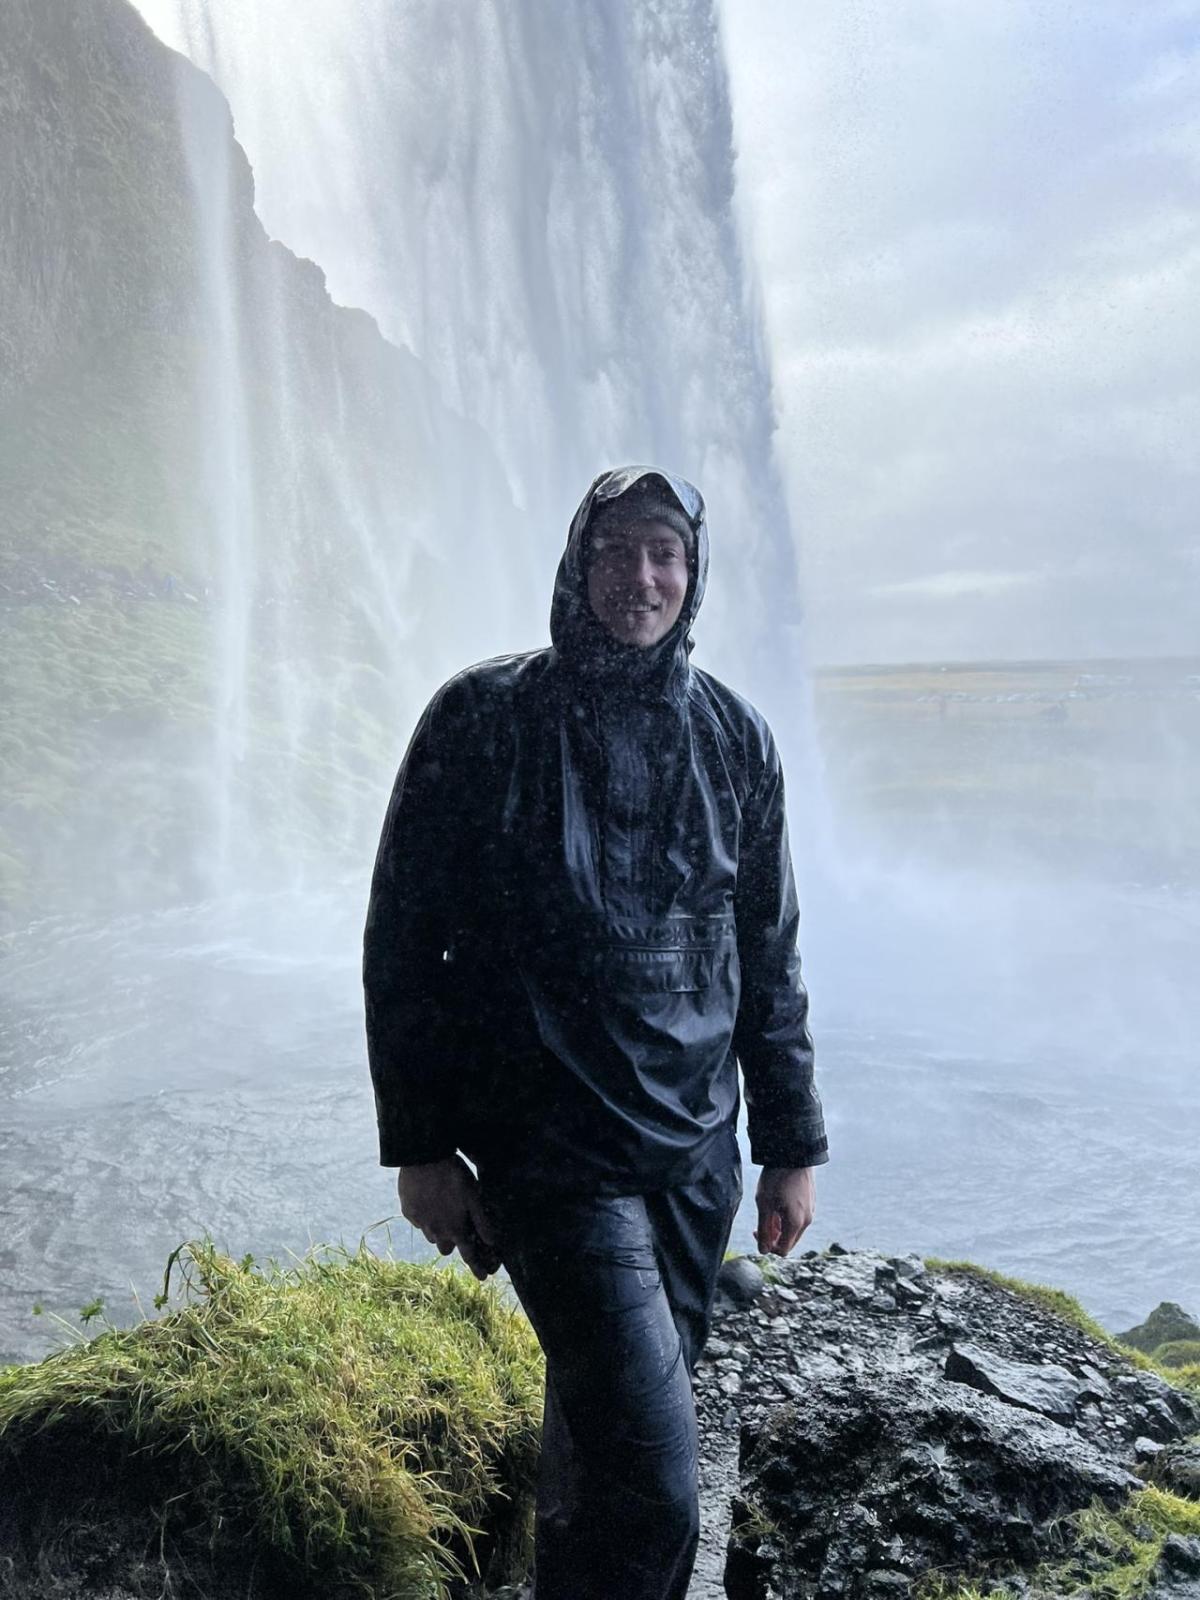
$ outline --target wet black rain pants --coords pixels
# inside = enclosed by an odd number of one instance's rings
[[[490,1198],[505,1266],[546,1355],[547,1381],[536,1521],[534,1600],[684,1600],[698,1544],[697,1435],[691,1376],[708,1332],[714,1287],[741,1194],[740,1169],[735,1165],[684,1187],[636,1195]]]

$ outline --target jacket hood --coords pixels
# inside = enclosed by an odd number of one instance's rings
[[[690,632],[705,592],[710,557],[705,507],[701,494],[690,482],[660,469],[636,465],[607,470],[594,480],[573,516],[555,580],[550,619],[551,638],[558,658],[572,671],[610,687],[624,685],[641,699],[659,694],[681,703],[687,690],[688,659],[694,644]],[[629,646],[613,638],[592,610],[587,594],[586,570],[590,533],[597,510],[612,503],[649,478],[676,502],[694,534],[689,557],[689,587],[680,616],[665,637],[652,647]]]

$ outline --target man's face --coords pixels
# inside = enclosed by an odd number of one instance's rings
[[[681,536],[664,522],[639,521],[625,525],[615,522],[592,536],[587,577],[587,594],[593,612],[616,639],[625,644],[649,648],[663,638],[678,619],[687,593],[689,576],[686,550]]]

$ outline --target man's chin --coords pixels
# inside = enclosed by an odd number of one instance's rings
[[[663,635],[659,633],[651,635],[639,632],[631,633],[627,632],[614,632],[613,636],[620,643],[632,648],[649,648],[658,643]]]
[[[619,642],[628,646],[647,648],[659,642],[668,630],[662,628],[656,615],[652,623],[631,625],[628,621],[621,620],[607,622],[608,632]]]

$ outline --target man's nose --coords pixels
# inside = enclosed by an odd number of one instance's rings
[[[630,583],[638,587],[648,587],[654,582],[654,566],[649,550],[643,549],[630,549],[624,568],[624,578]]]

